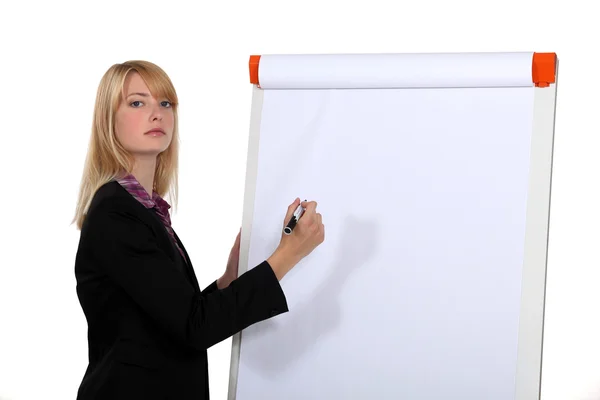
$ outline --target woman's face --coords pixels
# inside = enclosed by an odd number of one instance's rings
[[[127,77],[123,89],[124,95],[115,116],[115,132],[118,139],[123,146],[135,156],[141,157],[156,156],[168,148],[171,142],[174,128],[174,114],[170,102],[165,99],[154,98],[140,75],[136,72],[131,72]]]

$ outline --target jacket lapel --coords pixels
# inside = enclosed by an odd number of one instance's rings
[[[197,292],[201,292],[198,282],[196,277],[188,254],[176,233],[174,235],[178,244],[181,248],[185,256],[185,261],[180,253],[159,216],[157,214],[155,210],[147,208],[137,200],[124,188],[118,182],[114,182],[120,189],[127,198],[134,202],[142,214],[142,218],[148,221],[161,240],[159,240],[159,244],[173,261],[178,271],[185,275]]]
[[[178,244],[184,253],[185,257],[184,269],[186,269],[187,274],[193,285],[195,289],[199,292],[201,292],[191,261],[187,252],[183,244],[178,236],[173,229],[173,232]]]
[[[165,246],[169,249],[167,252],[175,264],[177,269],[188,279],[196,291],[200,292],[199,284],[198,283],[191,267],[191,262],[187,253],[174,230],[173,232],[178,243],[185,255],[185,261],[182,257],[170,236],[166,228],[154,210],[146,209],[152,216],[152,224],[155,230],[162,239],[161,242],[161,246],[166,250]]]

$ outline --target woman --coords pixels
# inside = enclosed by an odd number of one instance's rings
[[[178,151],[177,95],[171,81],[161,68],[144,60],[112,65],[102,78],[97,93],[91,138],[74,221],[81,232],[75,267],[77,294],[88,324],[88,366],[78,391],[78,399],[146,399],[209,399],[207,349],[252,324],[288,311],[286,300],[279,282],[299,261],[325,240],[321,214],[316,212],[316,202],[302,202],[306,210],[292,235],[283,235],[277,249],[260,264],[238,277],[239,233],[232,249],[224,274],[203,290],[199,288],[192,264],[182,243],[170,225],[169,204],[162,198],[169,190],[176,198]],[[298,198],[288,207],[282,226],[289,219],[300,202]]]

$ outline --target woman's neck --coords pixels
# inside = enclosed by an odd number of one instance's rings
[[[142,158],[136,159],[132,172],[132,173],[138,181],[151,196],[153,192],[154,180],[156,165],[156,157],[151,158]]]

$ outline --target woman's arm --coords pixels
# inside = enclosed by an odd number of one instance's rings
[[[267,260],[238,277],[222,290],[207,290],[203,293],[197,293],[189,283],[173,266],[173,262],[158,246],[150,229],[131,212],[126,212],[126,206],[114,202],[102,205],[88,216],[88,228],[84,233],[84,250],[94,257],[94,264],[125,290],[132,299],[174,339],[195,349],[206,349],[255,323],[288,311],[285,296],[279,283],[278,274]],[[281,268],[289,263],[279,251],[273,261]]]

